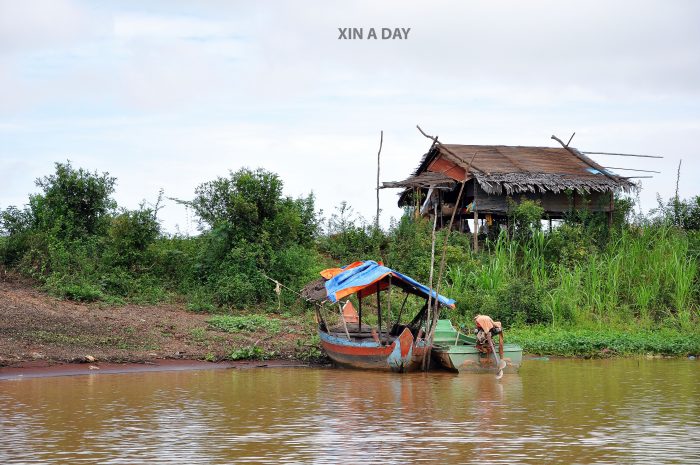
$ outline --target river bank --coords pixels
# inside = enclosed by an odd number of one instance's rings
[[[0,367],[104,362],[119,363],[141,363],[164,359],[218,361],[228,360],[263,359],[306,361],[318,355],[313,336],[313,320],[297,316],[275,316],[277,327],[283,327],[285,331],[271,331],[269,327],[259,331],[223,330],[209,324],[212,315],[195,313],[187,310],[184,303],[112,306],[80,303],[58,299],[43,292],[32,282],[14,275],[7,275],[0,282]]]
[[[313,319],[307,315],[252,315],[248,317],[222,317],[188,311],[184,303],[112,306],[80,303],[58,299],[45,293],[33,282],[15,275],[5,274],[0,283],[0,367],[44,367],[61,364],[130,363],[146,364],[168,360],[221,362],[273,360],[277,363],[307,363],[321,360],[322,356],[315,333]],[[627,331],[605,328],[596,329],[536,327],[524,327],[507,331],[507,341],[522,344],[527,354],[595,358],[622,356],[661,356],[690,357],[700,355],[700,333],[687,334],[672,328],[661,328],[657,331],[644,331],[631,328]],[[250,331],[256,322],[260,326]]]

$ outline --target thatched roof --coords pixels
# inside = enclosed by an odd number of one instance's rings
[[[434,188],[446,188],[450,189],[454,188],[457,183],[455,180],[444,174],[437,172],[426,171],[419,174],[411,176],[403,181],[393,182],[384,182],[382,187],[385,188],[405,187]]]
[[[582,193],[620,191],[629,191],[637,187],[634,183],[607,170],[574,148],[570,147],[552,148],[546,147],[502,146],[435,144],[422,159],[413,176],[404,181],[392,183],[384,183],[384,187],[436,187],[430,184],[431,180],[444,185],[446,177],[458,181],[476,179],[482,189],[492,195],[550,191],[556,193],[571,189]],[[415,182],[423,180],[427,182]]]

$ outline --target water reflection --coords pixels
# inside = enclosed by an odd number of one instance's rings
[[[493,376],[441,373],[399,375],[324,369],[279,368],[275,369],[173,372],[45,378],[0,382],[0,463],[325,463],[383,463],[432,462],[455,463],[687,463],[700,460],[700,450],[695,441],[700,433],[700,365],[690,361],[647,360],[563,361],[529,361],[518,375],[506,375],[498,382]]]

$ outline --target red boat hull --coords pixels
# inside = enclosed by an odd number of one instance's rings
[[[420,369],[428,347],[424,340],[415,341],[409,329],[405,328],[400,336],[389,345],[382,345],[376,342],[358,342],[331,335],[323,331],[319,331],[322,347],[328,355],[337,365],[348,368],[401,372],[415,371]]]

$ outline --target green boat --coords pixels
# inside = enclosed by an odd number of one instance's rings
[[[476,373],[483,372],[496,373],[496,362],[493,354],[479,349],[476,338],[462,333],[455,329],[450,320],[438,320],[434,336],[432,352],[433,359],[441,366],[451,371]],[[502,344],[502,354],[500,358],[506,362],[505,373],[517,373],[522,361],[522,348],[515,344]],[[500,344],[494,340],[495,348],[500,352]]]

